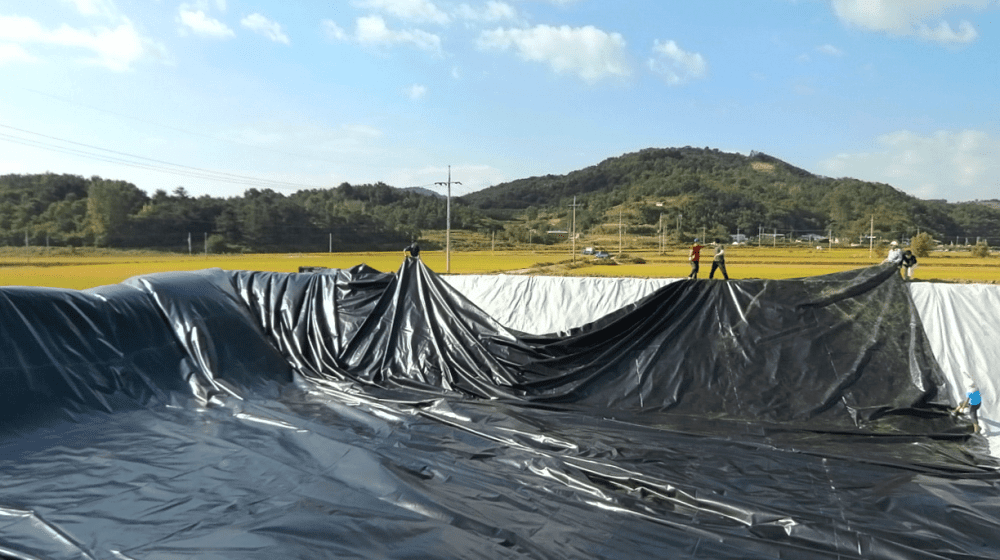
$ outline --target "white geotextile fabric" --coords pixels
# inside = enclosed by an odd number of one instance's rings
[[[981,428],[989,440],[992,455],[1000,458],[1000,343],[1000,285],[911,283],[910,291],[936,358],[948,380],[952,399],[957,403],[964,400],[969,382],[975,383],[983,398],[979,414]]]
[[[947,379],[952,400],[956,405],[963,400],[970,380],[975,382],[984,398],[979,412],[980,424],[990,443],[992,456],[1000,457],[1000,324],[1000,285],[911,283],[909,288],[935,356]],[[589,278],[498,275],[458,275],[442,277],[487,313],[509,328],[532,334],[558,333],[583,325],[640,299],[667,284],[681,280],[677,278],[640,279],[636,278]]]
[[[508,328],[531,334],[559,333],[590,322],[642,298],[665,285],[680,280],[676,278],[639,279],[635,278],[557,277],[506,275],[449,275],[442,278],[492,317]]]

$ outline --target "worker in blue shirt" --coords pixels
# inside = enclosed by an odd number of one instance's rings
[[[970,383],[968,387],[966,399],[955,409],[955,414],[962,412],[967,406],[969,409],[971,418],[974,425],[974,432],[976,433],[980,432],[980,429],[978,421],[978,410],[981,405],[981,395],[978,389],[974,383]]]

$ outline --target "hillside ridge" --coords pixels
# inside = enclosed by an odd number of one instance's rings
[[[681,148],[649,148],[613,157],[565,174],[522,178],[451,199],[450,228],[474,232],[482,239],[508,246],[558,243],[566,240],[566,231],[618,235],[622,233],[683,243],[698,235],[720,239],[736,234],[768,234],[784,238],[826,236],[856,242],[873,232],[879,239],[906,239],[925,231],[942,242],[1000,244],[1000,209],[986,202],[962,203],[917,199],[887,184],[817,175],[761,151],[743,154],[690,146]],[[239,198],[191,197],[182,186],[169,193],[159,190],[150,195],[128,181],[48,173],[0,176],[0,244],[8,246],[84,246],[163,249],[190,252],[196,243],[211,252],[253,252],[399,249],[429,230],[445,230],[448,200],[428,190],[396,188],[381,182],[284,193],[251,187]]]
[[[833,178],[816,174],[758,150],[747,155],[689,146],[681,148],[649,148],[608,158],[596,164],[561,175],[536,176],[503,183],[462,197],[462,201],[502,221],[519,215],[538,229],[537,214],[550,221],[561,220],[568,214],[563,209],[577,196],[577,219],[578,232],[627,219],[632,226],[660,229],[662,216],[679,223],[676,228],[683,231],[712,230],[719,238],[739,231],[755,233],[760,230],[824,234],[829,232],[845,237],[859,237],[874,229],[885,238],[904,238],[923,230],[943,239],[961,236],[1000,237],[1000,210],[985,204],[921,200],[887,184],[845,177]]]

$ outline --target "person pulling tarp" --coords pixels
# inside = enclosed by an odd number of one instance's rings
[[[886,258],[883,262],[895,264],[897,267],[901,265],[901,263],[903,256],[901,249],[898,246],[898,242],[894,240],[890,244],[890,249]]]
[[[901,262],[904,280],[908,281],[913,279],[914,270],[917,265],[917,258],[910,249],[906,249],[903,253]]]
[[[953,412],[953,416],[963,412],[967,407],[973,423],[975,433],[980,433],[980,428],[978,418],[978,412],[982,401],[981,394],[975,383],[969,383],[965,399]]]

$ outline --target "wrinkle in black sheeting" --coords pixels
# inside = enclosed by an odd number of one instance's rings
[[[673,283],[632,305],[563,335],[531,336],[508,329],[487,316],[416,259],[408,258],[394,275],[362,266],[318,274],[207,271],[150,275],[90,291],[0,288],[0,558],[637,558],[987,558],[1000,548],[997,466],[963,424],[947,415],[941,375],[903,283],[890,265],[799,280],[686,281]]]

